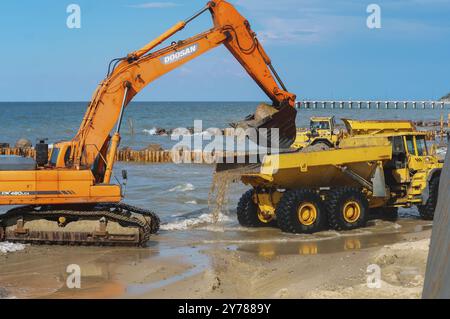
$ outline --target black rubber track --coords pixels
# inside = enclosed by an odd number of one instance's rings
[[[107,204],[87,205],[77,210],[73,210],[74,206],[54,205],[34,207],[35,206],[24,206],[13,208],[6,213],[0,216],[0,241],[4,239],[5,234],[3,234],[2,227],[3,222],[10,218],[16,218],[16,216],[28,216],[39,217],[43,219],[51,220],[59,216],[63,216],[69,219],[73,218],[76,220],[85,218],[87,219],[92,218],[99,219],[103,217],[117,222],[125,227],[127,226],[139,228],[140,234],[140,239],[139,243],[129,243],[132,245],[145,246],[149,240],[151,235],[156,233],[160,227],[160,220],[158,216],[151,211],[133,206],[123,203],[105,203]],[[29,240],[26,238],[16,239],[8,239],[9,241],[25,243],[42,244],[92,245],[109,246],[116,246],[129,245],[125,243],[102,242],[98,241],[88,242],[77,240],[73,241],[68,237],[54,241],[50,240]],[[139,214],[145,217],[145,221],[132,216],[132,214]]]
[[[440,175],[436,175],[430,180],[429,185],[429,197],[427,201],[424,205],[419,205],[418,208],[420,215],[423,220],[433,220],[436,207],[438,199],[439,185],[440,179]]]
[[[255,191],[252,189],[242,195],[239,201],[237,208],[237,217],[240,225],[244,227],[277,227],[277,223],[275,219],[267,223],[262,222],[258,217],[258,209],[256,204],[254,203],[253,198]]]
[[[351,187],[341,187],[343,188],[338,188],[331,191],[326,201],[326,205],[328,216],[328,221],[330,228],[337,230],[349,230],[358,228],[365,227],[367,223],[369,215],[368,202],[366,198],[359,188]],[[350,199],[356,201],[360,204],[361,208],[361,215],[358,221],[351,223],[347,222],[344,218],[342,212],[345,202]]]
[[[315,191],[307,189],[303,189],[299,190],[291,190],[285,192],[278,205],[276,211],[277,220],[279,228],[284,232],[289,233],[308,233],[308,234],[320,231],[325,229],[327,223],[326,212],[320,196]],[[315,204],[317,211],[317,220],[311,225],[303,225],[298,218],[298,208],[302,202],[309,202]]]

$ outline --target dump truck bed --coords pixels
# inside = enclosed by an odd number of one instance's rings
[[[376,163],[379,161],[385,162],[390,160],[392,155],[392,147],[386,139],[375,138],[368,143],[362,139],[350,139],[342,148],[312,152],[301,152],[287,153],[276,155],[268,155],[264,159],[259,173],[246,174],[242,176],[242,180],[245,184],[249,184],[256,187],[273,187],[290,189],[308,187],[328,187],[358,185],[356,181],[342,170],[350,170],[366,180],[370,181],[377,166]]]

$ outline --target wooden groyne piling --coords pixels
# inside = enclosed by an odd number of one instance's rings
[[[122,162],[137,162],[160,163],[168,163],[172,162],[172,156],[170,151],[160,151],[144,150],[138,151],[140,150],[134,150],[127,149],[123,150],[118,150],[116,156],[116,160]]]
[[[175,151],[167,150],[162,150],[158,144],[154,144],[155,148],[149,148],[141,150],[135,150],[128,148],[123,148],[117,151],[116,156],[116,161],[123,162],[152,163],[191,163],[208,164],[214,162],[213,156],[222,157],[218,151],[215,155],[208,152],[184,150]],[[450,138],[450,113],[448,113],[446,122],[443,114],[438,121],[426,120],[413,121],[417,127],[426,128],[427,140],[439,142],[441,146]],[[12,147],[7,143],[0,143],[0,155],[10,155],[35,158],[35,149],[29,146],[31,143],[24,147]],[[335,106],[339,105],[340,108],[344,108],[344,104],[347,103],[351,109],[355,105],[359,108],[363,108],[363,103],[369,103],[369,108],[372,102],[355,102],[351,101],[347,102],[341,101],[335,102],[312,102],[325,108],[328,103]],[[233,128],[227,128],[222,131],[225,136],[232,136],[236,133]],[[383,102],[388,109],[391,102],[384,102],[377,101],[373,104],[379,109]],[[426,106],[425,102],[413,102],[413,108],[417,107],[418,103],[422,103],[423,108]],[[400,101],[395,107],[401,106]],[[227,156],[232,156],[237,154],[227,154]],[[403,104],[403,107],[406,108],[408,104]],[[444,102],[439,102],[442,106]]]
[[[221,153],[212,154],[209,152],[184,150],[176,151],[163,150],[159,151],[149,150],[140,150],[122,149],[117,151],[116,157],[116,161],[123,162],[152,163],[188,163],[207,164],[215,162],[213,156],[222,157]],[[35,148],[16,148],[4,147],[0,149],[0,155],[8,155],[35,158]],[[231,156],[236,155],[240,155],[238,154],[231,154]]]
[[[0,150],[0,155],[11,155],[15,156],[32,157],[34,158],[35,156],[35,149],[33,148],[15,148],[5,147],[1,147]]]

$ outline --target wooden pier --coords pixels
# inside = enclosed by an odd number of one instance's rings
[[[446,109],[450,108],[450,101],[377,101],[362,101],[358,100],[354,101],[350,101],[310,100],[305,100],[301,101],[297,101],[296,104],[297,109],[409,109]]]

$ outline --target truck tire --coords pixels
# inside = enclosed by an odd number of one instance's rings
[[[373,208],[369,209],[369,217],[379,218],[383,220],[390,221],[394,221],[398,220],[398,208],[396,207],[376,207],[378,208]]]
[[[266,219],[261,213],[257,205],[254,201],[253,198],[255,191],[252,189],[243,194],[238,204],[237,209],[237,218],[240,225],[244,227],[276,227],[277,225],[276,220],[272,219]]]
[[[279,227],[283,232],[290,233],[306,233],[308,234],[323,230],[327,224],[326,219],[326,212],[323,206],[322,199],[315,191],[306,189],[294,190],[286,191],[279,203],[276,210],[277,221]]]
[[[382,214],[383,219],[389,221],[397,221],[399,217],[398,210],[398,208],[396,207],[390,207],[383,209]]]
[[[318,145],[322,145],[320,146],[326,149],[330,149],[335,147],[334,146],[333,143],[326,139],[317,139],[319,140],[315,140],[311,145],[313,146]]]
[[[439,184],[440,180],[440,175],[437,175],[432,178],[429,183],[429,197],[427,201],[424,205],[419,205],[418,208],[420,215],[420,217],[424,220],[433,220],[436,207],[438,199]]]
[[[329,226],[336,230],[349,230],[364,227],[366,226],[368,219],[369,212],[367,199],[362,193],[360,189],[351,187],[344,187],[335,190],[330,193],[326,204],[328,216]]]
[[[332,148],[328,144],[321,142],[316,142],[318,143],[314,143],[303,148],[301,150],[302,153],[309,153],[313,152],[326,151]]]

